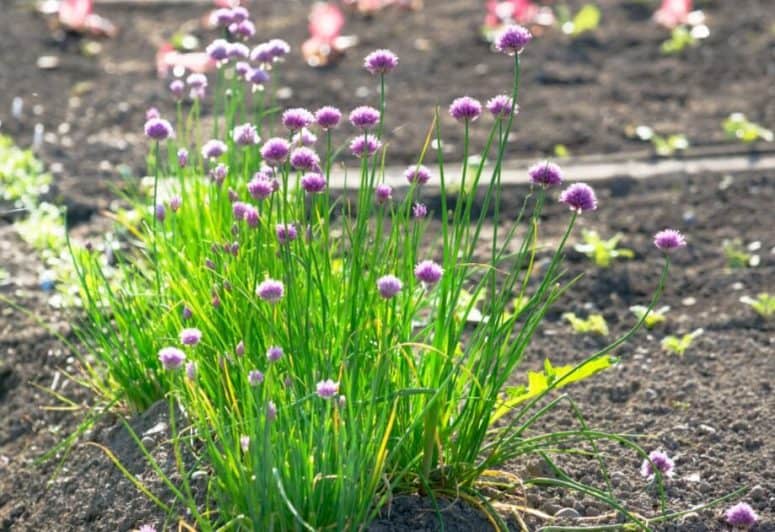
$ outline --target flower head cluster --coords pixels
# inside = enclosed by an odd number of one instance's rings
[[[182,330],[180,334],[180,340],[183,345],[193,346],[198,344],[201,340],[202,334],[200,330],[196,328],[188,328]]]
[[[256,295],[263,300],[273,304],[277,303],[284,295],[284,286],[282,282],[274,279],[267,279],[259,284],[256,289]]]
[[[507,118],[512,112],[512,105],[514,108],[514,114],[518,113],[519,107],[514,105],[511,97],[504,94],[500,94],[493,97],[486,102],[486,109],[497,119]]]
[[[211,139],[206,142],[202,147],[201,151],[203,158],[208,159],[216,159],[220,157],[227,152],[227,147],[225,143],[217,139]]]
[[[414,272],[416,278],[428,287],[435,285],[440,280],[443,273],[443,270],[441,266],[432,260],[424,260],[416,265]]]
[[[325,177],[318,173],[307,173],[301,179],[301,185],[305,192],[312,194],[323,192],[327,185]]]
[[[342,118],[342,114],[340,110],[331,106],[325,106],[315,111],[315,118],[318,126],[324,130],[328,130],[337,127]]]
[[[274,190],[272,181],[264,177],[258,172],[247,184],[248,191],[252,198],[258,200],[264,199],[270,196]]]
[[[175,79],[170,82],[169,87],[170,92],[176,100],[182,99],[185,89],[185,83],[180,79]]]
[[[740,502],[726,510],[725,515],[726,522],[731,526],[749,528],[753,526],[758,520],[758,516],[750,505],[744,502]]]
[[[329,379],[321,381],[316,384],[316,392],[318,396],[322,398],[327,399],[331,398],[338,394],[339,388],[339,383]]]
[[[259,135],[258,137],[256,126],[249,123],[244,124],[234,127],[232,135],[235,143],[242,146],[248,146],[257,144],[260,140]]]
[[[221,63],[227,60],[229,56],[230,43],[224,39],[216,39],[206,47],[205,51],[210,58],[217,63]]]
[[[399,60],[398,56],[391,51],[386,49],[378,49],[367,55],[364,60],[364,67],[372,74],[385,74],[390,72],[395,69],[398,65]]]
[[[164,368],[168,370],[176,370],[183,366],[186,360],[186,354],[181,350],[174,347],[166,347],[159,350],[158,357]]]
[[[149,138],[156,141],[162,141],[174,136],[174,131],[172,126],[169,121],[168,121],[157,116],[148,119],[145,124],[144,129],[145,135]]]
[[[304,146],[297,148],[291,153],[290,160],[291,165],[295,170],[310,171],[320,170],[320,159],[316,152],[308,147]]]
[[[307,110],[303,108],[292,108],[287,110],[283,113],[281,121],[285,127],[294,132],[310,126],[315,121],[315,117]]]
[[[295,240],[297,237],[297,231],[296,227],[292,224],[276,224],[276,235],[279,243],[282,244]]]
[[[278,346],[271,346],[267,351],[266,355],[269,362],[275,362],[281,359],[284,353],[282,348]]]
[[[547,161],[543,161],[535,164],[529,168],[528,173],[531,183],[545,187],[556,186],[561,184],[563,180],[563,172],[557,164]]]
[[[426,184],[431,178],[431,172],[425,165],[411,165],[405,170],[404,175],[408,183],[420,185]]]
[[[380,112],[375,108],[368,106],[359,106],[350,112],[349,119],[353,126],[360,129],[367,130],[376,125],[380,119]]]
[[[264,380],[264,375],[261,371],[257,370],[253,370],[249,372],[248,377],[249,384],[254,387],[260,385]]]
[[[512,25],[504,29],[496,36],[495,43],[495,48],[499,51],[509,55],[513,55],[521,53],[526,45],[531,41],[533,37],[529,30],[522,26],[518,25]]]
[[[391,299],[401,291],[403,285],[400,279],[393,275],[386,275],[377,279],[377,287],[380,294],[384,299]]]
[[[382,144],[380,140],[374,135],[369,134],[367,135],[359,135],[352,140],[350,144],[350,149],[353,155],[360,158],[365,158],[372,155],[381,148]]]
[[[657,248],[666,252],[686,246],[686,239],[679,231],[672,229],[666,229],[657,233],[654,237],[654,243]]]
[[[559,201],[568,205],[570,209],[578,213],[590,210],[596,210],[598,205],[596,196],[593,189],[585,183],[576,183],[571,185],[560,194]]]
[[[317,141],[317,136],[312,133],[309,129],[303,128],[294,134],[292,138],[292,145],[297,146],[301,146],[310,147],[314,145]]]
[[[450,115],[456,120],[462,122],[471,122],[477,120],[481,114],[482,110],[482,104],[477,100],[468,96],[464,96],[454,100],[450,106],[449,111]]]
[[[641,466],[641,475],[649,480],[655,477],[655,468],[664,476],[668,478],[672,478],[674,471],[674,462],[666,453],[656,450],[650,453],[647,459],[644,460]]]
[[[275,137],[267,140],[261,148],[261,155],[266,164],[273,166],[281,165],[288,157],[290,150],[290,146],[287,140],[279,137]]]

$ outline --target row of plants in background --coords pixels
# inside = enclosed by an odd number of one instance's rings
[[[552,163],[540,163],[529,170],[533,187],[519,212],[504,212],[500,200],[500,173],[519,97],[520,54],[532,37],[522,26],[508,26],[498,36],[496,47],[514,62],[512,90],[486,102],[492,124],[481,126],[483,105],[469,97],[456,98],[448,110],[464,130],[463,164],[452,171],[439,150],[433,171],[425,157],[428,145],[443,138],[437,112],[416,162],[406,169],[407,188],[399,193],[384,183],[387,148],[381,140],[388,109],[384,90],[399,59],[386,49],[368,55],[364,64],[380,85],[376,107],[360,106],[348,114],[354,136],[348,146],[331,146],[331,129],[341,126],[342,112],[326,105],[314,112],[294,107],[280,114],[271,104],[273,91],[253,91],[275,74],[290,47],[279,39],[258,45],[245,59],[240,29],[249,16],[243,7],[222,12],[228,40],[216,40],[207,50],[218,62],[213,99],[216,114],[208,141],[200,143],[199,102],[209,94],[209,79],[197,73],[171,83],[172,93],[179,98],[176,127],[152,110],[144,130],[152,142],[150,206],[139,225],[130,227],[134,246],[113,256],[125,282],[116,287],[107,282],[99,256],[89,249],[71,248],[90,325],[81,331],[81,339],[97,363],[85,367],[93,387],[106,397],[140,411],[165,398],[181,416],[173,441],[182,480],[179,486],[168,484],[202,530],[221,527],[252,530],[355,529],[374,518],[395,493],[459,496],[484,510],[497,527],[506,527],[479,488],[479,478],[509,460],[537,453],[557,474],[527,482],[575,489],[608,503],[641,530],[651,522],[620,505],[609,488],[583,485],[564,474],[552,455],[599,440],[618,441],[655,466],[646,476],[661,486],[664,470],[638,446],[622,435],[577,428],[542,434],[539,421],[568,400],[563,394],[550,399],[548,393],[609,366],[612,352],[640,329],[648,311],[622,337],[576,364],[529,373],[529,386],[508,386],[547,311],[574,285],[563,276],[562,256],[577,218],[598,206],[594,191],[582,182],[569,185],[557,199],[569,207],[567,230],[540,273],[535,267],[543,208],[563,181],[562,171]],[[198,504],[180,455],[183,447],[200,456],[210,471],[206,505]],[[359,167],[357,188],[337,196],[329,188],[332,166],[348,152]],[[663,289],[670,263],[668,252],[686,244],[679,232],[659,232],[655,245],[665,252],[664,266],[648,310],[653,308]],[[431,181],[441,189],[440,228],[430,232],[424,188]],[[478,164],[470,163],[469,130],[476,127],[490,127]],[[488,214],[495,221],[487,249],[479,248]],[[475,189],[485,187],[481,214],[474,214]],[[477,320],[468,317],[481,300],[488,301]],[[181,96],[188,90],[194,104],[186,111]],[[663,504],[657,522],[672,517]]]

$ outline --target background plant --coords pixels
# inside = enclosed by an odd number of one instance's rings
[[[610,266],[613,260],[620,258],[625,258],[630,259],[634,257],[634,252],[630,249],[617,247],[623,235],[619,233],[608,239],[602,239],[597,231],[582,229],[582,236],[583,242],[574,246],[575,250],[586,255],[599,267],[605,268]]]
[[[693,343],[693,341],[703,333],[703,329],[697,329],[681,336],[670,335],[663,338],[661,345],[666,350],[680,356],[683,356]]]
[[[771,295],[767,293],[759,293],[756,298],[752,298],[749,296],[744,296],[740,298],[740,301],[749,306],[758,314],[763,318],[768,319],[775,316],[775,295]]]

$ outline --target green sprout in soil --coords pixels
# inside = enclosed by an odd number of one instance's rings
[[[659,135],[650,127],[642,125],[634,129],[633,135],[640,140],[651,143],[655,153],[659,156],[664,157],[669,157],[680,151],[685,151],[690,145],[687,137],[683,134]]]
[[[600,23],[602,16],[600,8],[594,4],[586,4],[574,15],[571,14],[570,8],[566,5],[561,5],[557,7],[556,12],[557,19],[563,32],[567,35],[575,37],[587,32],[597,29]]]
[[[667,336],[663,339],[661,344],[664,349],[682,357],[692,344],[695,339],[703,333],[703,329],[697,329],[680,337],[672,335]]]
[[[762,126],[747,119],[743,113],[732,113],[726,118],[722,124],[725,133],[729,138],[737,140],[744,143],[750,143],[758,141],[773,142],[773,131]]]
[[[730,240],[724,240],[722,244],[722,248],[728,268],[733,269],[740,269],[750,267],[756,267],[760,262],[760,257],[756,254],[750,253],[739,239],[734,239]],[[757,244],[754,242],[753,248],[757,249]]]
[[[641,317],[622,337],[573,364],[527,373],[527,387],[510,386],[544,317],[574,285],[565,275],[563,255],[579,216],[589,216],[598,204],[593,188],[577,182],[557,193],[562,177],[559,167],[543,162],[536,168],[522,209],[507,212],[501,202],[501,174],[518,101],[522,51],[532,38],[526,29],[513,25],[500,34],[495,44],[514,68],[510,92],[487,101],[488,118],[478,100],[457,98],[448,110],[463,133],[461,164],[449,163],[438,149],[435,164],[424,158],[433,139],[441,146],[443,120],[436,114],[400,194],[384,182],[388,149],[382,137],[388,123],[386,92],[399,58],[385,49],[369,54],[364,63],[380,87],[375,107],[359,107],[350,114],[350,143],[337,147],[331,133],[343,116],[336,108],[272,110],[273,86],[255,88],[281,72],[288,45],[279,39],[259,45],[253,55],[270,54],[270,72],[249,70],[248,82],[234,74],[237,65],[221,60],[211,82],[199,74],[172,83],[178,99],[175,125],[159,116],[149,116],[144,129],[151,145],[151,194],[134,198],[141,221],[126,218],[128,243],[112,252],[124,282],[111,285],[100,257],[86,249],[70,245],[87,322],[78,332],[89,355],[87,382],[107,401],[138,412],[166,400],[172,413],[172,443],[180,481],[163,478],[198,530],[361,530],[399,494],[460,497],[483,510],[499,529],[508,527],[486,498],[482,480],[507,462],[535,455],[552,463],[556,476],[528,479],[534,485],[561,487],[594,495],[643,531],[651,521],[627,509],[609,492],[578,483],[551,461],[550,454],[597,448],[596,441],[618,442],[644,458],[649,455],[626,436],[581,428],[541,434],[542,419],[570,401],[556,390],[610,366],[610,353],[633,336],[646,321]],[[567,207],[564,234],[540,269],[535,267],[546,204],[558,201]],[[198,505],[180,447],[194,447],[207,472],[208,507]],[[655,243],[665,259],[649,309],[655,308],[665,286],[672,252],[686,244],[676,231],[658,233]],[[339,193],[328,186],[342,160],[357,167],[356,188]],[[428,230],[427,182],[438,185],[441,217],[436,231]],[[485,127],[490,129],[478,163],[471,161],[470,130]],[[199,112],[203,98],[214,119],[203,144]],[[591,333],[608,334],[601,316],[583,320]],[[219,39],[207,47],[219,57],[231,44]],[[492,234],[483,248],[486,214],[492,212]],[[460,183],[453,204],[448,202],[448,182]],[[487,301],[486,316],[473,314],[479,301]],[[162,509],[171,512],[168,502],[153,498]],[[483,187],[482,197],[465,192]],[[150,494],[140,479],[130,479]]]
[[[647,307],[640,305],[630,306],[630,311],[635,315],[637,319],[644,319],[644,325],[649,329],[651,329],[658,325],[665,323],[667,319],[665,314],[670,310],[670,306],[664,306],[658,309],[654,309],[649,312]]]
[[[684,25],[679,25],[672,30],[670,39],[663,42],[660,48],[662,54],[667,55],[679,54],[689,47],[695,47],[699,45],[702,39],[706,38],[709,34],[706,26],[702,25],[691,28]]]
[[[31,150],[18,148],[9,137],[0,134],[0,200],[4,200],[19,208],[31,208],[36,204],[40,195],[46,193],[51,182],[51,176],[44,171],[43,165],[35,156]]]
[[[605,318],[600,314],[591,314],[585,319],[579,318],[575,313],[567,312],[562,317],[570,323],[573,330],[578,334],[593,334],[601,336],[607,336],[609,333],[609,329]]]
[[[584,254],[592,260],[599,267],[605,268],[609,267],[614,260],[619,258],[630,259],[634,257],[634,252],[630,249],[617,247],[623,235],[618,233],[609,239],[602,239],[596,230],[582,230],[582,238],[584,243],[575,245],[574,249],[579,252]]]
[[[755,312],[765,319],[769,319],[775,317],[775,295],[771,295],[768,293],[759,293],[755,299],[748,296],[744,296],[740,298],[740,301],[745,304],[750,306]]]

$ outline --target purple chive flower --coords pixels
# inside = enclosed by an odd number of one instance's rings
[[[268,349],[266,354],[267,358],[270,362],[275,362],[282,358],[283,354],[283,349],[278,346],[273,346]]]
[[[210,58],[217,63],[221,63],[227,60],[231,43],[223,39],[216,39],[206,47],[205,51]]]
[[[205,266],[206,268],[214,271],[216,270],[216,266],[212,259],[208,258],[205,261]]]
[[[211,305],[215,308],[219,308],[221,304],[221,300],[217,294],[213,294],[211,298]]]
[[[235,72],[239,77],[243,79],[248,80],[248,74],[250,74],[253,69],[249,63],[245,61],[238,61],[235,65]]]
[[[543,161],[535,164],[528,169],[528,173],[531,183],[545,187],[556,186],[562,183],[563,179],[563,172],[557,164],[547,161]]]
[[[259,89],[266,83],[270,80],[270,75],[265,70],[258,68],[254,69],[251,69],[245,76],[246,81],[252,83],[255,89]]]
[[[271,181],[262,177],[258,177],[258,173],[251,181],[247,183],[247,188],[252,198],[257,200],[264,199],[272,194],[273,190],[272,183]]]
[[[181,343],[185,345],[192,346],[197,345],[201,341],[202,335],[201,331],[196,328],[188,328],[180,331],[180,339]]]
[[[237,201],[232,204],[232,211],[233,215],[236,220],[243,220],[246,212],[250,205],[243,202]]]
[[[327,184],[324,176],[320,174],[316,173],[308,173],[301,178],[301,185],[304,190],[308,193],[319,193],[325,190]]]
[[[213,26],[219,26],[226,27],[234,21],[231,9],[225,8],[220,8],[215,10],[211,13],[210,20],[210,24]]]
[[[235,143],[242,146],[248,146],[257,144],[260,140],[255,125],[248,123],[247,123],[234,127],[232,135]]]
[[[292,167],[297,170],[308,171],[319,170],[320,159],[314,150],[307,147],[298,147],[290,154],[290,162]]]
[[[249,384],[254,387],[260,384],[264,381],[264,375],[261,371],[257,370],[253,370],[249,372],[248,377]]]
[[[164,221],[166,217],[166,210],[163,204],[162,203],[158,203],[155,208],[155,210],[154,214],[156,219],[160,222],[164,222]]]
[[[282,164],[288,156],[290,149],[289,143],[284,139],[278,137],[267,139],[260,151],[264,161],[269,165],[274,166]]]
[[[183,96],[185,89],[185,84],[181,79],[176,79],[171,81],[169,85],[170,94],[171,93],[175,99],[180,100]]]
[[[189,361],[185,366],[185,371],[187,376],[190,380],[194,380],[196,379],[197,371],[197,366],[195,362],[193,361]]]
[[[412,208],[412,212],[413,218],[418,219],[422,219],[426,217],[428,213],[427,206],[422,203],[415,203]]]
[[[146,136],[151,139],[157,141],[163,141],[170,137],[174,136],[174,131],[169,121],[157,117],[149,119],[145,124],[144,131]]]
[[[375,194],[376,200],[378,204],[382,204],[392,199],[392,186],[382,183],[376,185],[375,190]]]
[[[284,287],[283,282],[272,279],[267,279],[258,285],[256,289],[256,295],[263,300],[273,304],[278,302],[284,296]]]
[[[497,50],[508,55],[514,55],[522,52],[525,46],[531,41],[533,37],[529,30],[522,26],[518,25],[511,25],[500,32],[496,37],[495,42],[495,46]]]
[[[670,251],[676,249],[681,248],[686,246],[686,239],[679,231],[672,229],[665,229],[655,234],[654,239],[654,243],[657,248],[664,251]]]
[[[449,111],[450,115],[457,121],[475,121],[481,115],[482,109],[481,103],[477,100],[468,96],[464,96],[455,99],[450,106]]]
[[[150,107],[146,112],[145,116],[146,120],[150,120],[156,118],[160,118],[160,113],[156,107]]]
[[[158,357],[164,369],[173,370],[179,369],[184,363],[186,359],[185,353],[180,349],[173,347],[166,347],[159,350]]]
[[[432,260],[424,260],[416,265],[414,272],[417,279],[428,286],[433,286],[439,281],[443,273],[443,268]]]
[[[244,20],[240,22],[233,23],[229,25],[228,30],[234,35],[241,38],[246,40],[251,38],[255,36],[256,32],[255,26],[253,22],[249,20]]]
[[[243,356],[245,352],[245,346],[244,341],[240,340],[236,346],[235,349],[235,354],[239,357]]]
[[[352,140],[350,144],[350,150],[356,157],[363,158],[373,155],[376,151],[380,149],[382,145],[379,139],[373,135],[359,135]]]
[[[145,525],[141,525],[138,529],[137,532],[157,532],[157,530],[153,525],[149,524],[143,524]]]
[[[225,143],[219,140],[215,139],[211,139],[206,142],[203,146],[201,151],[202,155],[205,159],[216,159],[220,157],[227,152],[227,147]]]
[[[316,384],[316,392],[319,397],[326,399],[331,398],[338,394],[339,387],[339,383],[329,379],[321,381]]]
[[[758,516],[750,505],[744,502],[740,502],[725,511],[725,518],[727,523],[732,526],[736,527],[751,528],[758,520]]]
[[[297,237],[297,230],[293,224],[276,224],[276,235],[279,243],[282,244],[295,240]]]
[[[301,146],[310,147],[314,145],[317,141],[317,136],[312,133],[309,129],[303,127],[303,129],[294,134],[292,138],[292,144],[296,146]]]
[[[585,183],[574,183],[567,188],[560,194],[559,201],[568,205],[571,209],[579,213],[590,210],[596,210],[598,205],[596,196],[593,189]]]
[[[403,286],[401,280],[392,275],[387,275],[379,278],[377,281],[377,287],[380,294],[383,298],[388,299],[392,298],[400,292]]]
[[[506,118],[511,114],[513,102],[512,98],[504,94],[495,96],[486,102],[486,109],[497,119]],[[514,106],[514,114],[517,114],[519,110],[519,106]]]
[[[274,61],[278,61],[283,59],[287,55],[290,53],[291,49],[290,45],[285,41],[279,38],[275,38],[266,43],[267,47]]]
[[[273,401],[269,401],[267,405],[266,417],[268,421],[273,421],[276,419],[277,415],[277,409],[275,404]]]
[[[199,73],[191,73],[186,79],[187,84],[190,88],[203,89],[207,87],[208,85],[207,77],[203,74]]]
[[[310,126],[315,120],[313,115],[307,110],[303,108],[292,108],[285,111],[282,116],[282,122],[285,127],[294,132],[302,129],[302,128]]]
[[[191,309],[187,306],[183,306],[181,313],[182,318],[184,321],[189,319],[192,317],[193,313]]]
[[[367,55],[364,60],[364,67],[372,74],[385,74],[390,72],[397,67],[399,60],[398,56],[388,49],[378,49]]]
[[[272,62],[274,58],[273,55],[272,50],[269,43],[265,42],[258,45],[251,51],[250,57],[251,61],[267,64]]]
[[[251,205],[247,205],[245,209],[244,215],[244,219],[248,226],[255,229],[258,225],[260,220],[259,211],[255,207]]]
[[[249,11],[245,7],[241,6],[236,6],[231,9],[231,18],[232,22],[238,23],[247,20],[249,17]]]
[[[316,111],[315,116],[317,124],[324,130],[328,130],[337,127],[342,117],[341,111],[335,107],[331,106],[324,106]]]
[[[378,123],[380,118],[380,112],[375,108],[368,106],[359,106],[351,111],[349,118],[350,121],[353,126],[360,129],[366,130],[372,127]]]
[[[642,476],[650,480],[655,477],[655,472],[654,467],[664,476],[668,478],[672,477],[674,473],[674,461],[665,453],[661,451],[655,450],[648,455],[648,459],[644,459],[640,471]]]
[[[236,42],[238,43],[230,43],[227,53],[229,59],[244,60],[248,59],[250,54],[250,50],[245,44]]]
[[[228,167],[221,163],[219,163],[216,167],[211,170],[210,175],[214,182],[218,185],[222,185],[227,175],[228,171]]]
[[[228,192],[228,198],[231,203],[233,203],[239,200],[239,195],[236,191],[229,187]]]
[[[173,195],[169,200],[169,204],[170,210],[174,213],[175,213],[179,210],[182,205],[182,198],[178,195]]]
[[[188,158],[189,154],[187,148],[179,148],[177,152],[177,159],[179,167],[182,168],[186,167],[188,162]]]
[[[419,185],[422,185],[428,182],[431,178],[431,172],[425,165],[411,165],[405,170],[404,175],[408,183],[415,183]]]
[[[250,437],[246,435],[242,435],[239,440],[240,442],[240,447],[243,453],[247,453],[249,451],[250,445]]]

